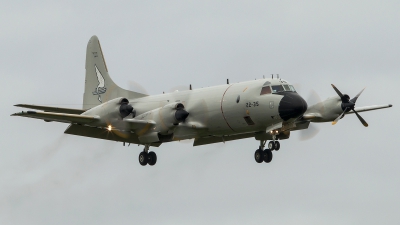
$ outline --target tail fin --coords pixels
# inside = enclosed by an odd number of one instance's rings
[[[119,97],[124,97],[129,99],[133,99],[143,97],[147,95],[123,89],[116,85],[109,76],[108,71],[103,54],[99,41],[97,36],[92,36],[87,46],[86,59],[86,66],[85,89],[83,99],[83,109],[85,110],[93,107],[110,100]]]

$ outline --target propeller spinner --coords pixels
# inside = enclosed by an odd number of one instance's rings
[[[128,103],[130,102],[122,102],[119,109],[120,114],[122,118],[124,118],[128,116],[132,113],[134,118],[135,114],[134,116],[135,113],[134,108]]]

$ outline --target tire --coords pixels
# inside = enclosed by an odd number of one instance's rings
[[[155,152],[149,152],[148,155],[148,164],[151,166],[155,165],[157,161],[157,156]]]
[[[277,152],[280,148],[280,142],[279,141],[275,141],[275,149]]]
[[[264,152],[261,150],[259,149],[255,151],[254,157],[256,162],[258,163],[262,163],[263,161],[264,156]]]
[[[266,149],[265,151],[264,149],[264,159],[263,157],[264,162],[269,163],[272,161],[273,155],[270,149]]]
[[[268,144],[268,149],[272,151],[273,150],[275,149],[275,145],[274,141],[270,141]]]
[[[143,166],[147,165],[148,161],[148,154],[145,152],[141,152],[139,155],[139,163]]]

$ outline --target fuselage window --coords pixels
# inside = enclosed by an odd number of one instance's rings
[[[266,86],[262,88],[260,95],[271,94],[271,90],[270,86]]]
[[[272,86],[272,93],[274,93],[283,92],[284,90],[283,86],[281,85],[274,85],[276,86]]]

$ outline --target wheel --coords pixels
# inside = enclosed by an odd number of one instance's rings
[[[280,149],[280,145],[279,141],[275,141],[275,150],[278,151]]]
[[[148,154],[145,152],[141,152],[139,155],[139,163],[143,166],[147,165],[148,159]]]
[[[264,153],[264,159],[263,157],[264,162],[268,163],[272,161],[273,155],[270,149],[265,149],[263,153]]]
[[[275,145],[274,141],[270,141],[268,145],[268,147],[270,150],[274,150],[275,149]]]
[[[155,152],[149,152],[148,155],[148,164],[151,166],[155,165],[157,161],[157,156]]]
[[[263,150],[257,149],[259,150],[256,150],[254,155],[255,159],[256,162],[259,163],[263,162],[264,155]]]

